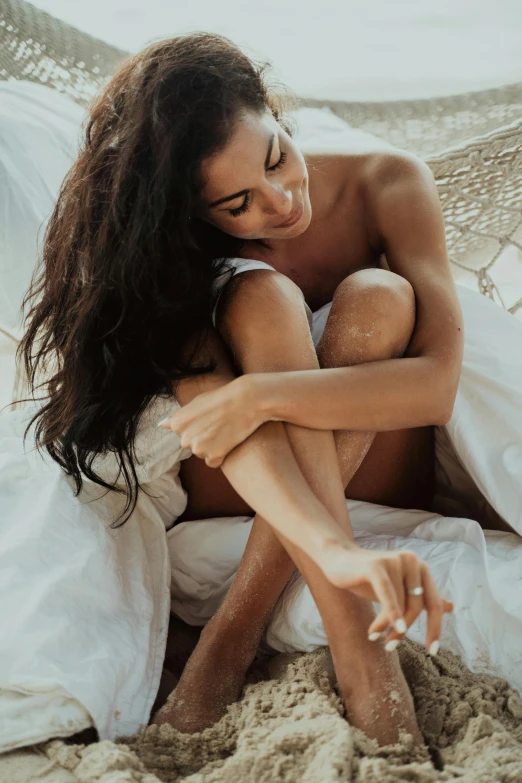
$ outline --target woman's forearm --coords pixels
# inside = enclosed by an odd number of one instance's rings
[[[329,512],[310,487],[297,462],[282,422],[267,422],[260,427],[247,439],[234,448],[223,461],[221,469],[232,486],[251,507],[293,544],[298,547],[316,562],[327,549],[336,544],[351,549],[358,548],[346,530]]]
[[[283,421],[302,426],[324,430],[354,430],[375,432],[444,424],[450,419],[454,398],[454,392],[442,366],[434,359],[425,357],[382,360],[348,367],[270,373],[250,375],[254,387],[254,393],[265,420]]]

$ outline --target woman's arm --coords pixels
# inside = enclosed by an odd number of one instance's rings
[[[417,313],[415,330],[404,358],[368,363],[350,367],[273,374],[269,376],[250,376],[264,420],[282,420],[310,428],[382,431],[447,423],[451,416],[461,370],[463,347],[463,319],[446,249],[444,221],[435,180],[429,167],[417,157],[399,152],[372,157],[365,178],[366,209],[371,218],[373,233],[386,257],[389,268],[409,281],[415,291]]]
[[[255,400],[262,421],[283,421],[315,429],[350,430],[379,432],[447,423],[451,415],[450,398],[442,381],[442,372],[435,362],[420,357],[384,360],[348,367],[247,376],[243,383],[253,385],[249,395]]]

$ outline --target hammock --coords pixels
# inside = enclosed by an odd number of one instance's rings
[[[381,102],[347,102],[300,98],[301,106],[326,107],[351,125],[369,132],[424,159],[434,173],[445,218],[447,246],[456,277],[467,283],[471,281],[478,290],[508,309],[492,276],[493,270],[501,255],[510,250],[517,264],[522,264],[522,82],[497,88],[440,98]],[[68,95],[85,106],[127,53],[90,36],[38,9],[24,0],[0,0],[0,79],[24,79],[42,83]],[[513,314],[522,307],[522,296],[508,308]]]

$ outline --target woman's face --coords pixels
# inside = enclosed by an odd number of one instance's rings
[[[308,226],[311,219],[311,208],[308,189],[308,172],[303,155],[289,136],[268,110],[263,116],[250,112],[242,115],[226,148],[202,163],[202,171],[204,185],[195,215],[231,235],[245,240],[262,239],[283,239],[300,235]],[[288,220],[302,206],[301,216],[292,226],[279,226]]]

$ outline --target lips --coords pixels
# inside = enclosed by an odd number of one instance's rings
[[[277,227],[287,227],[297,222],[300,218],[302,214],[303,210],[303,204],[301,204],[284,223],[278,225]]]

